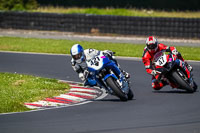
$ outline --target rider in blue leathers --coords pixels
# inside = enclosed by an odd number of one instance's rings
[[[85,87],[86,85],[93,86],[97,85],[95,79],[94,81],[94,77],[95,75],[90,74],[87,70],[87,65],[86,61],[91,59],[98,55],[100,51],[95,49],[88,49],[84,50],[83,47],[79,44],[74,44],[71,49],[70,51],[72,58],[71,62],[73,70],[78,73],[79,77],[84,83]],[[125,78],[130,78],[130,74],[121,69],[114,56],[113,57],[113,52],[108,50],[105,50],[103,51],[106,56],[110,58],[110,60],[114,61],[116,65],[115,67],[116,71],[122,72],[125,76]]]

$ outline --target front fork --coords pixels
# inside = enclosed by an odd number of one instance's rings
[[[119,78],[115,76],[115,74],[111,69],[110,72],[112,76],[117,82],[118,87],[126,94],[128,94],[129,90],[129,82],[127,81],[122,73],[120,73]],[[108,87],[111,91],[112,89]]]
[[[175,61],[176,65],[177,65],[182,68],[187,76],[188,80],[189,79],[192,77],[191,73],[188,69],[183,61],[179,59],[178,59]]]
[[[100,82],[110,94],[113,94],[113,92],[111,88],[107,86],[107,83],[105,82],[107,78],[111,76],[113,78],[117,81],[117,83],[121,90],[127,94],[126,92],[128,91],[126,90],[130,91],[126,88],[130,88],[125,86],[129,86],[127,81],[127,84],[126,82],[125,84],[126,80],[120,69],[118,67],[112,60],[106,67],[109,69],[101,79],[100,79],[103,83]],[[126,89],[123,89],[124,88]]]

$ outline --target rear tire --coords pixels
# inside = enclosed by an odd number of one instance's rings
[[[180,74],[176,71],[172,71],[171,75],[175,81],[176,85],[177,83],[180,89],[183,89],[191,93],[195,92],[194,91],[194,89],[190,86],[188,82],[186,82]],[[183,74],[184,74],[181,70],[180,72]]]
[[[129,89],[129,91],[127,95],[128,95],[128,100],[132,100],[134,96],[134,95],[131,89]]]
[[[107,85],[111,88],[112,88],[113,91],[116,96],[120,98],[121,101],[127,101],[128,100],[128,96],[124,93],[122,91],[118,86],[116,81],[115,80],[114,81],[112,77],[108,77],[106,80]]]
[[[194,91],[195,93],[198,87],[195,81],[193,81],[194,85],[193,90],[194,88]]]

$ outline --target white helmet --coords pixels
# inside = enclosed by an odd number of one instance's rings
[[[157,39],[153,36],[149,36],[146,40],[146,44],[148,49],[149,49],[150,52],[155,53],[157,51],[158,47],[158,43]]]
[[[74,44],[71,49],[70,52],[73,59],[78,63],[80,63],[85,60],[84,50],[82,46],[79,44]]]

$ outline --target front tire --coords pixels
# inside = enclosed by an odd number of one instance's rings
[[[178,84],[179,87],[177,88],[183,89],[191,93],[195,92],[194,91],[194,89],[190,86],[188,82],[184,80],[184,79],[181,75],[185,75],[181,70],[178,72],[176,71],[172,71],[171,75],[175,81],[173,81],[177,84]],[[179,72],[181,73],[181,74],[180,76]]]
[[[107,85],[112,89],[116,96],[120,98],[121,101],[127,101],[128,100],[128,96],[124,93],[122,91],[118,86],[116,81],[115,80],[114,81],[112,77],[108,77],[106,80]]]

